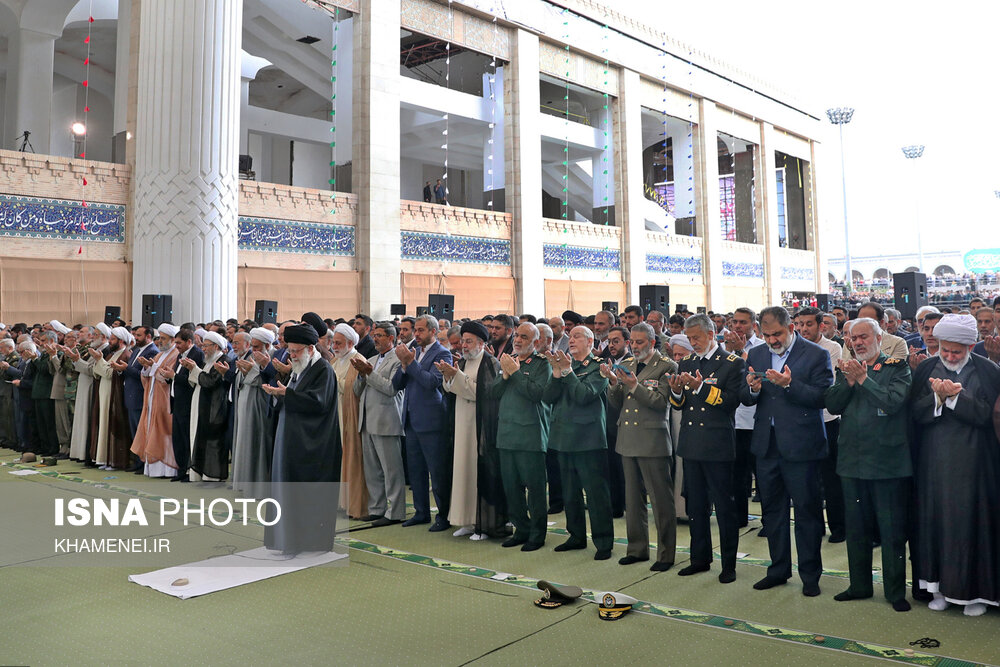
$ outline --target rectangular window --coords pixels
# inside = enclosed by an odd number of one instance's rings
[[[787,224],[786,219],[787,207],[785,197],[785,167],[776,168],[777,215],[778,223],[779,247],[788,247],[787,234]]]

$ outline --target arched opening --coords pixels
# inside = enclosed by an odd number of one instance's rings
[[[880,268],[875,271],[873,275],[873,280],[887,280],[892,276],[888,269],[884,268]]]
[[[947,265],[940,265],[934,269],[933,274],[938,277],[955,276],[955,271],[951,266]]]

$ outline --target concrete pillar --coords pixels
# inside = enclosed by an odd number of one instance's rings
[[[116,30],[116,52],[115,75],[113,127],[113,135],[118,135],[125,132],[128,115],[128,94],[130,58],[129,53],[132,28],[131,19],[131,10],[134,0],[118,0],[118,16]],[[125,159],[123,153],[121,159]]]
[[[362,285],[362,309],[376,319],[389,317],[389,305],[401,302],[400,217],[400,120],[399,68],[400,0],[381,0],[363,3],[362,10],[354,22],[353,61],[353,155],[352,190],[358,196],[357,255]]]
[[[518,29],[512,40],[511,61],[507,67],[504,83],[505,125],[506,211],[512,213],[512,264],[516,297],[515,312],[544,312],[544,276],[541,191],[542,187],[541,139],[540,132],[539,41],[537,36]]]
[[[172,294],[175,321],[205,321],[236,316],[238,217],[238,145],[242,3],[225,0],[142,0],[139,35],[138,96],[135,141],[136,159],[133,183],[134,212],[132,313],[135,321],[140,317],[142,293]]]
[[[638,73],[630,70],[621,70],[619,78],[618,100],[615,105],[614,122],[614,144],[617,148],[619,178],[616,182],[616,201],[622,228],[622,266],[626,288],[626,300],[630,304],[639,302],[639,286],[646,281],[645,220],[642,210],[645,204],[642,168],[642,147],[641,85]]]
[[[671,140],[672,148],[674,184],[674,218],[686,218],[695,216],[694,175],[694,165],[693,126],[687,126],[669,135]],[[674,230],[670,230],[672,234]]]
[[[699,103],[699,121],[694,133],[695,159],[696,205],[698,226],[702,234],[704,253],[703,269],[706,286],[707,308],[711,310],[724,308],[721,222],[717,140],[716,106],[713,101],[702,99]]]
[[[23,131],[30,131],[29,140],[36,153],[49,154],[50,148],[53,84],[54,41],[60,35],[23,28],[11,30],[8,36],[7,67],[3,137],[2,148],[12,150],[20,148]]]
[[[757,209],[758,231],[763,233],[765,275],[765,297],[768,305],[780,304],[781,291],[779,286],[780,274],[778,212],[778,204],[774,142],[775,132],[773,125],[760,121],[760,144],[757,158],[754,162],[754,168],[757,187]]]
[[[826,248],[821,244],[820,224],[818,212],[821,210],[819,206],[816,171],[818,163],[817,159],[819,151],[817,142],[810,140],[810,176],[808,182],[811,198],[811,208],[808,212],[807,223],[812,231],[814,243],[811,248],[814,252],[815,270],[815,281],[814,288],[817,293],[829,293],[829,281],[825,258]]]

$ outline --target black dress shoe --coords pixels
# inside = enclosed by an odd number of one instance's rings
[[[392,519],[382,517],[378,518],[372,522],[372,527],[381,527],[398,524],[402,522],[402,520]]]
[[[812,582],[808,583],[804,583],[802,591],[803,595],[809,597],[814,597],[819,596],[821,592],[819,586],[817,582]]]
[[[653,563],[649,569],[654,572],[663,572],[667,571],[672,568],[673,564],[672,562],[670,563],[659,561]]]
[[[526,539],[514,536],[509,538],[502,543],[501,546],[507,548],[515,547],[523,545],[527,543]]]
[[[711,570],[709,564],[690,564],[678,571],[678,576],[688,576]]]
[[[849,589],[835,595],[834,598],[835,601],[847,601],[871,598],[873,594],[862,595],[854,594]]]
[[[891,603],[894,610],[898,612],[904,612],[908,611],[912,608],[909,603],[906,599],[901,599]]]
[[[407,527],[415,525],[425,524],[430,523],[430,519],[423,518],[419,518],[415,516],[411,518],[402,522],[402,527]]]
[[[914,600],[922,602],[929,602],[933,599],[933,595],[925,589],[921,589],[914,586],[911,590],[911,594]]]
[[[599,550],[594,554],[594,560],[607,560],[611,558],[612,552],[611,548],[606,550]]]
[[[631,555],[627,555],[619,560],[618,563],[621,565],[628,565],[633,564],[639,562],[644,562],[649,560],[649,558],[641,558]]]
[[[573,550],[578,550],[585,549],[587,545],[585,542],[580,542],[570,539],[554,548],[554,552],[563,552]]]
[[[527,542],[521,546],[521,552],[527,552],[536,551],[542,547],[544,543],[535,543]]]
[[[366,522],[373,522],[383,518],[384,515],[377,515],[371,514],[373,515],[366,515],[359,520]]]
[[[735,570],[728,569],[724,569],[720,574],[718,578],[719,582],[723,584],[726,584],[734,582],[736,578]]]
[[[787,579],[778,578],[776,577],[766,576],[754,584],[753,587],[756,590],[766,590],[787,583]]]
[[[557,505],[549,507],[548,512],[551,515],[561,513],[565,510],[562,505]]]
[[[843,533],[831,533],[830,537],[828,538],[828,542],[832,544],[835,543],[841,543],[846,541],[846,535]]]
[[[97,468],[98,466],[97,464],[91,461],[84,461],[84,466],[90,468]]]
[[[448,529],[452,526],[448,521],[438,518],[428,530],[431,532],[440,532]]]

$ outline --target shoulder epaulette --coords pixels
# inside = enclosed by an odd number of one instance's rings
[[[729,354],[726,361],[733,362],[740,358],[739,356],[734,354]]]
[[[694,358],[696,355],[692,353],[686,356],[682,359],[682,361],[686,361]]]
[[[902,362],[902,360],[900,359],[890,357],[886,359],[884,363],[889,364],[897,364]]]

